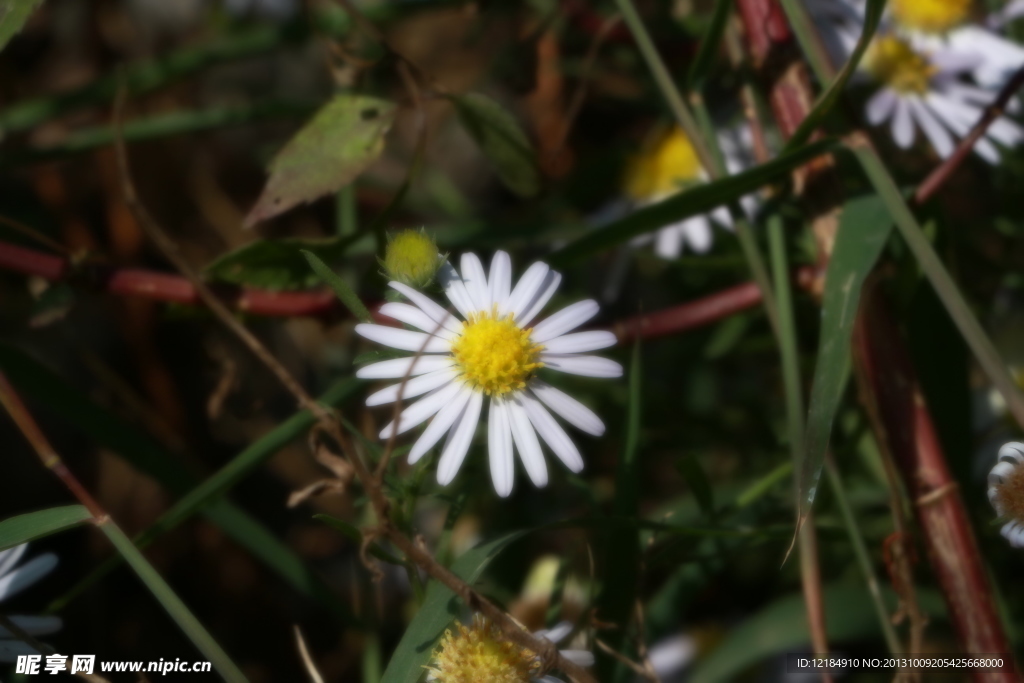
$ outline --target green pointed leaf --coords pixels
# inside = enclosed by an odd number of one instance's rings
[[[796,168],[819,156],[827,153],[836,147],[836,140],[827,139],[812,143],[741,173],[712,182],[684,190],[659,203],[638,210],[626,217],[599,229],[593,230],[551,255],[547,261],[554,266],[562,266],[586,256],[627,242],[631,239],[689,217],[705,213],[739,198],[785,176]]]
[[[11,38],[21,30],[36,7],[41,4],[41,0],[3,0],[0,4],[0,49],[4,48]]]
[[[311,271],[303,252],[307,251],[328,262],[338,261],[352,241],[351,237],[315,240],[295,238],[274,240],[260,240],[239,248],[220,257],[206,268],[205,274],[215,280],[273,290],[307,289],[319,285],[319,278]]]
[[[336,96],[315,114],[312,120],[295,135],[275,157],[269,165],[270,176],[264,189],[245,221],[246,228],[277,215],[297,205],[336,191],[351,182],[379,156],[384,146],[384,138],[394,119],[396,108],[395,103],[369,96],[345,94]]]
[[[810,397],[803,452],[799,472],[799,498],[803,512],[810,509],[816,493],[833,421],[849,374],[851,334],[858,309],[862,285],[875,264],[892,230],[893,222],[882,200],[876,195],[868,195],[848,201],[843,209],[838,232],[826,275],[822,309],[822,319],[817,360]]]
[[[437,641],[456,618],[461,616],[463,609],[453,592],[436,581],[432,581],[427,589],[423,604],[408,627],[393,654],[384,673],[381,683],[416,683],[424,673],[423,667],[428,661]],[[449,568],[459,577],[471,584],[477,580],[488,564],[492,560],[511,543],[526,534],[528,529],[509,533],[496,539],[479,545],[460,556]]]
[[[76,300],[74,288],[70,284],[62,282],[56,282],[49,285],[34,303],[30,314],[29,327],[34,328],[39,328],[47,326],[64,318],[74,305]]]
[[[534,195],[539,191],[540,181],[532,145],[514,117],[495,101],[480,93],[471,93],[452,97],[459,119],[467,131],[471,135],[494,168],[503,184],[518,195],[526,197]]]
[[[83,505],[68,505],[20,515],[0,521],[0,551],[78,526],[91,520],[91,516]]]
[[[372,322],[372,317],[369,311],[358,296],[346,282],[340,277],[315,254],[309,251],[302,251],[301,253],[316,276],[331,287],[340,300],[356,318],[363,322]]]

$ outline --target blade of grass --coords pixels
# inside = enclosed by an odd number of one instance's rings
[[[369,311],[349,285],[318,257],[310,251],[304,250],[302,252],[312,269],[324,282],[330,286],[340,300],[349,310],[353,315],[363,322],[372,322],[372,317]]]
[[[702,88],[718,51],[735,0],[716,0],[711,19],[705,32],[701,38],[700,46],[687,74],[686,82],[688,90],[697,90]]]
[[[922,270],[930,282],[986,374],[1003,397],[1009,410],[1020,427],[1024,429],[1024,397],[1011,375],[1007,366],[974,315],[959,289],[925,236],[891,176],[874,150],[865,144],[852,144],[851,149],[871,183],[881,198],[904,240],[914,254]]]
[[[69,505],[46,509],[9,518],[0,522],[0,551],[78,526],[92,520],[91,515],[83,505]]]
[[[247,681],[246,677],[153,567],[149,563],[132,543],[130,539],[112,522],[108,521],[99,525],[117,550],[167,612],[225,681],[232,683],[243,683]]]
[[[801,0],[780,0],[781,4],[802,51],[820,84],[824,84],[834,80],[836,73],[835,69]]]

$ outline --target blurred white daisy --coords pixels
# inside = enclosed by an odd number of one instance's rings
[[[446,262],[437,278],[462,321],[419,291],[395,281],[389,284],[414,304],[388,302],[380,307],[380,313],[422,331],[415,331],[372,324],[356,325],[356,332],[371,341],[421,355],[379,362],[362,368],[355,374],[364,379],[398,379],[410,376],[403,389],[400,382],[377,392],[366,399],[369,406],[391,403],[398,399],[426,395],[404,409],[396,422],[389,423],[380,434],[381,439],[406,432],[433,416],[432,420],[413,446],[407,459],[415,464],[447,433],[438,465],[437,480],[443,486],[451,482],[462,465],[488,398],[488,445],[490,469],[495,490],[502,498],[511,494],[514,478],[513,443],[532,482],[540,488],[547,483],[547,468],[537,434],[573,473],[585,467],[579,451],[548,409],[588,434],[601,436],[605,425],[589,408],[535,376],[540,368],[589,377],[613,378],[622,376],[622,365],[606,358],[583,354],[615,345],[616,337],[609,331],[571,332],[598,314],[598,304],[591,299],[572,304],[534,325],[534,320],[554,294],[562,277],[543,263],[533,263],[513,289],[511,259],[505,251],[494,254],[488,278],[478,257],[470,252],[461,256],[462,275]]]
[[[427,680],[442,683],[476,683],[486,681],[492,683],[562,683],[561,679],[548,675],[540,675],[542,663],[538,655],[506,639],[500,630],[480,614],[475,614],[469,628],[460,622],[455,623],[457,633],[447,629],[427,668]],[[571,633],[573,627],[567,622],[563,622],[549,630],[536,631],[533,635],[557,645]],[[588,667],[593,665],[594,658],[591,652],[584,650],[560,650],[561,655],[579,666]]]
[[[913,145],[918,127],[940,157],[947,158],[955,148],[955,138],[963,138],[979,120],[985,108],[996,97],[995,93],[968,84],[961,79],[973,69],[977,61],[975,56],[949,49],[925,50],[917,49],[907,40],[892,33],[875,37],[868,49],[860,66],[881,87],[866,103],[866,117],[871,124],[878,125],[888,122],[893,139],[900,148],[906,149]],[[1018,144],[1024,136],[1020,127],[1006,117],[1000,117],[993,122],[972,149],[989,163],[997,163],[1000,157],[994,142],[1008,147]]]
[[[36,557],[19,567],[15,567],[28,549],[28,544],[23,544],[0,552],[0,604],[21,591],[39,581],[57,566],[57,557],[51,553],[45,553]],[[19,628],[32,637],[48,635],[60,630],[62,623],[58,616],[9,616],[10,621]],[[39,654],[31,645],[16,639],[14,635],[0,626],[0,662],[14,662],[19,655]]]
[[[1016,548],[1024,548],[1024,465],[1024,444],[1016,441],[1003,445],[998,454],[998,460],[988,476],[988,497],[998,516],[1007,520],[1001,529],[1001,535],[1009,541],[1010,545]]]
[[[707,182],[710,178],[700,163],[690,140],[679,127],[655,129],[627,167],[624,192],[633,205],[642,207],[657,203],[689,187]],[[676,259],[688,247],[697,253],[705,253],[711,248],[713,241],[713,221],[730,230],[734,226],[728,207],[721,206],[709,213],[691,217],[666,226],[651,235],[644,235],[632,243],[638,245],[654,242],[655,252],[664,259]],[[751,143],[749,130],[744,127],[719,132],[719,142],[728,172],[736,173],[751,165]],[[748,213],[752,213],[755,201],[752,194],[741,199],[741,204]]]

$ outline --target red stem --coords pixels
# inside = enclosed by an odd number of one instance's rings
[[[956,482],[949,471],[936,431],[898,328],[885,302],[877,290],[865,291],[865,301],[854,331],[853,344],[858,373],[879,433],[901,472],[922,529],[933,569],[945,595],[951,618],[963,651],[969,655],[1003,655],[1005,668],[992,672],[972,671],[972,681],[990,683],[1007,683],[1020,680],[1015,670],[1011,648],[1003,630],[977,544]]]

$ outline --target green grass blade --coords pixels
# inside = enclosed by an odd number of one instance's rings
[[[327,284],[331,287],[339,299],[357,319],[363,322],[372,322],[372,317],[369,311],[349,285],[318,257],[309,251],[303,249],[302,253],[315,273]]]
[[[427,664],[437,641],[456,618],[465,619],[464,607],[460,605],[454,593],[434,580],[429,586],[423,604],[406,630],[400,642],[392,655],[380,683],[416,683],[424,674],[423,666]],[[478,546],[460,556],[451,566],[451,571],[470,584],[476,581],[490,562],[511,543],[526,534],[528,529],[507,534]]]
[[[78,526],[92,520],[91,516],[83,505],[70,505],[46,509],[9,518],[0,522],[0,551]]]
[[[639,528],[621,527],[612,529],[608,534],[605,568],[602,578],[605,585],[597,600],[597,619],[621,626],[603,635],[603,639],[614,651],[621,651],[624,645],[636,594],[639,574],[640,544]],[[637,457],[642,415],[642,378],[640,346],[639,341],[634,345],[629,373],[629,400],[625,441],[622,455],[619,461],[615,480],[616,490],[614,509],[616,515],[627,519],[636,517],[638,509],[639,482]],[[597,654],[596,673],[599,680],[613,680],[620,665],[619,661],[602,652]]]
[[[768,219],[768,233],[776,299],[779,317],[778,339],[783,378],[790,449],[794,463],[800,463],[803,447],[803,404],[799,364],[799,352],[797,340],[789,270],[782,218],[777,213]]]
[[[705,33],[701,37],[700,46],[687,74],[686,82],[689,90],[696,90],[702,87],[718,52],[733,6],[734,0],[716,0],[710,22]]]
[[[812,143],[741,173],[685,190],[661,202],[639,210],[602,228],[594,230],[551,255],[548,261],[557,266],[564,266],[591,254],[623,244],[633,238],[659,229],[671,223],[706,212],[735,200],[787,175],[794,169],[817,157],[827,153],[836,147],[836,140],[827,139]]]
[[[862,145],[854,145],[852,150],[871,183],[876,189],[905,241],[948,312],[987,376],[1003,397],[1010,412],[1020,426],[1024,429],[1024,397],[1015,382],[1006,364],[978,321],[955,283],[924,234],[884,164],[873,149]]]
[[[780,0],[788,21],[806,58],[819,82],[823,84],[829,82],[835,78],[835,69],[801,0]]]
[[[843,208],[838,232],[826,275],[818,353],[810,397],[802,458],[799,470],[799,492],[802,514],[812,505],[816,492],[832,426],[849,373],[851,335],[858,308],[862,284],[878,258],[891,232],[892,222],[882,202],[875,194],[850,200]]]
[[[159,574],[132,543],[130,539],[114,524],[108,521],[100,526],[121,555],[177,624],[223,679],[229,683],[243,683],[247,681],[245,676]]]
[[[0,6],[0,49],[4,48],[11,38],[21,30],[36,7],[40,4],[42,0],[5,0]]]
[[[851,55],[839,73],[818,100],[813,109],[800,125],[786,145],[785,150],[794,149],[804,144],[823,121],[825,117],[839,99],[840,95],[859,64],[873,37],[880,21],[885,5],[885,0],[868,0],[865,15],[865,23],[860,37]]]

